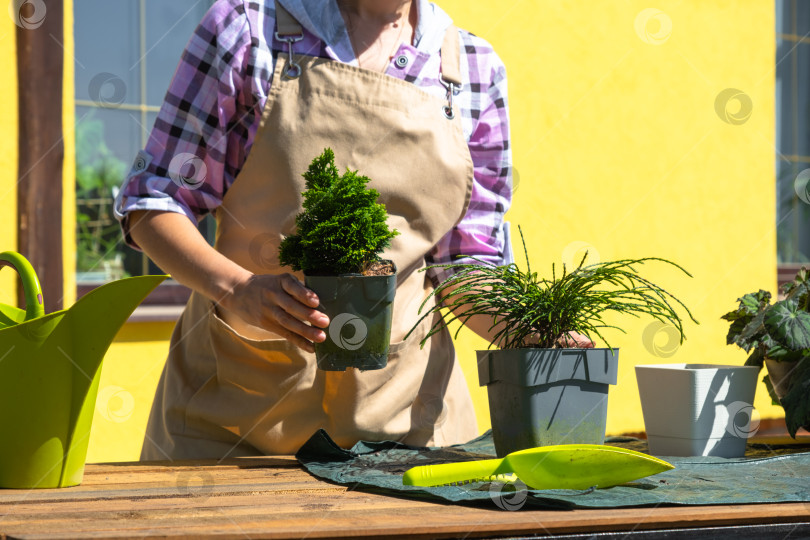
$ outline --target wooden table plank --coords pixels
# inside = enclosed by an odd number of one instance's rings
[[[338,537],[371,538],[447,538],[464,536],[472,538],[511,535],[643,530],[679,527],[810,522],[810,503],[618,509],[588,509],[569,511],[527,510],[509,512],[485,505],[469,506],[436,503],[351,490],[316,479],[300,468],[292,458],[252,458],[202,462],[88,465],[83,486],[56,490],[0,490],[0,538],[115,538],[141,536],[244,538],[317,538]]]
[[[82,536],[113,538],[151,534],[203,536],[224,535],[248,535],[252,538],[317,538],[340,537],[377,538],[416,537],[422,538],[475,537],[501,535],[540,534],[641,530],[663,528],[720,525],[807,521],[806,512],[770,505],[765,508],[718,507],[709,512],[692,512],[690,508],[667,509],[676,511],[663,513],[652,510],[646,512],[595,510],[568,512],[531,511],[514,513],[440,505],[440,508],[412,508],[406,513],[396,513],[376,508],[366,511],[356,506],[340,511],[321,512],[320,516],[314,511],[283,512],[269,516],[257,509],[244,508],[242,513],[197,513],[190,511],[182,514],[169,512],[163,515],[131,513],[112,516],[96,516],[86,519],[39,521],[18,526],[0,523],[0,528],[10,535],[19,534],[68,538]],[[792,515],[792,519],[774,519],[774,513],[783,518]]]

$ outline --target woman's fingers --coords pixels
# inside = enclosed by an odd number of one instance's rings
[[[304,287],[295,277],[290,274],[286,274],[279,277],[280,285],[280,291],[274,291],[275,295],[275,303],[290,315],[301,321],[305,321],[316,327],[325,328],[329,326],[329,319],[324,313],[315,309],[319,305],[319,301],[315,293]]]
[[[593,348],[594,344],[588,337],[580,333],[571,331],[565,334],[558,339],[558,344],[564,347],[573,348]]]
[[[313,343],[326,341],[326,334],[322,329],[328,327],[329,319],[325,314],[315,309],[319,304],[318,296],[308,289],[291,273],[281,275],[253,275],[232,291],[232,296],[227,303],[229,308],[246,322],[278,334],[300,348],[309,352],[314,352]]]
[[[556,346],[566,348],[593,348],[594,344],[586,335],[571,331],[564,334],[556,340]],[[540,342],[540,335],[536,333],[524,339],[521,346],[528,347],[537,346]]]
[[[318,300],[316,295],[304,287],[299,280],[289,273],[279,276],[263,276],[265,280],[269,280],[263,313],[271,325],[280,327],[280,334],[300,346],[298,336],[307,342],[324,342],[327,335],[320,329],[328,327],[329,319],[325,314],[311,307],[313,303],[317,306]]]
[[[292,316],[280,306],[273,306],[269,311],[273,322],[285,330],[293,333],[312,342],[321,342],[325,341],[326,337],[325,333],[320,329],[304,323],[299,319]]]
[[[280,325],[275,323],[270,323],[267,329],[272,331],[299,348],[308,352],[314,352],[313,342],[303,337],[299,334]]]
[[[278,277],[281,284],[282,289],[291,296],[303,304],[308,305],[313,308],[317,308],[319,305],[319,300],[316,294],[312,291],[308,289],[292,274],[286,273]]]

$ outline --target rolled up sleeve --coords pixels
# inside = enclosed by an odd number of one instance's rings
[[[470,204],[462,220],[442,238],[426,258],[429,264],[472,263],[482,262],[499,265],[513,262],[508,223],[504,222],[504,215],[511,205],[512,189],[512,161],[511,157],[506,73],[504,65],[489,45],[478,37],[468,35],[463,37],[463,46],[469,65],[470,88],[473,94],[469,111],[462,111],[471,118],[473,127],[468,140],[468,144],[474,167],[474,174]],[[431,268],[429,274],[434,283],[438,283],[455,273],[452,268]]]
[[[183,53],[145,148],[139,152],[116,197],[115,213],[120,222],[125,240],[132,247],[139,249],[130,236],[128,215],[134,210],[154,210],[181,213],[196,223],[221,204],[225,192],[244,164],[261,112],[256,103],[256,93],[245,77],[252,52],[251,33],[245,29],[249,23],[243,2],[239,0],[217,1],[194,32]]]

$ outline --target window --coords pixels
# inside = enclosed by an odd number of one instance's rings
[[[776,70],[777,228],[777,252],[780,269],[780,282],[793,277],[797,265],[810,262],[810,3],[805,0],[776,0],[776,29],[777,47]]]
[[[112,212],[113,197],[130,167],[137,153],[146,143],[168,86],[186,43],[214,0],[74,0],[74,9],[77,164],[76,179],[77,221],[77,278],[79,293],[100,283],[130,275],[162,273],[147,257],[125,246]],[[208,218],[200,226],[207,238],[213,238],[213,223]]]

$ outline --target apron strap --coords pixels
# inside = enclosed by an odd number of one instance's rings
[[[452,24],[446,31],[441,50],[441,78],[443,83],[447,88],[447,104],[443,108],[444,116],[451,121],[455,116],[453,106],[453,94],[461,87],[462,81],[460,71],[460,51],[458,29]]]
[[[303,29],[294,17],[280,4],[279,0],[275,0],[276,31],[275,36],[276,40],[287,43],[288,61],[284,71],[284,75],[289,78],[297,78],[301,73],[301,66],[294,61],[292,44],[303,39]]]
[[[441,50],[441,77],[448,90],[447,97],[448,103],[444,110],[445,115],[450,119],[454,116],[453,105],[453,92],[460,87],[462,83],[460,71],[460,50],[457,26],[451,25],[446,30]],[[303,39],[303,28],[298,22],[281,4],[279,0],[275,0],[276,26],[275,38],[279,41],[287,43],[288,49],[288,64],[285,69],[285,76],[293,78],[299,76],[302,68],[294,61],[292,48],[292,44]]]
[[[459,86],[462,84],[460,69],[460,51],[458,31],[457,27],[451,25],[446,31],[441,51],[441,71],[442,79],[447,83]]]
[[[299,36],[303,36],[303,31],[302,27],[294,17],[280,4],[279,0],[275,0],[276,32],[277,39],[284,41],[281,37]]]

